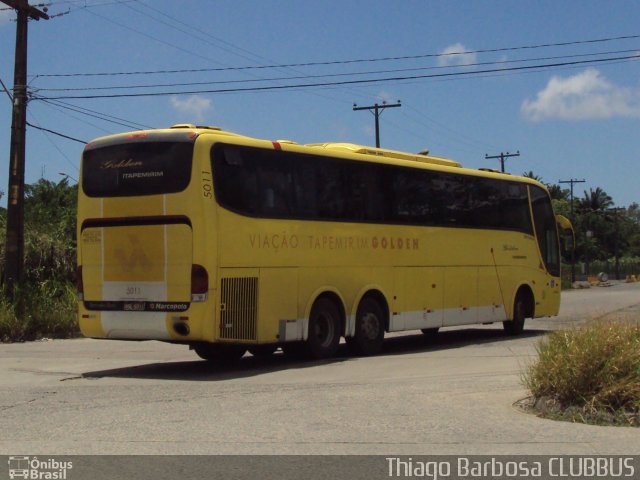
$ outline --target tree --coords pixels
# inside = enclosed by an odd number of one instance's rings
[[[556,184],[547,184],[548,190],[553,201],[554,200],[562,200],[570,203],[570,189],[563,189],[560,185]]]
[[[578,258],[588,262],[594,260],[607,260],[614,257],[616,251],[621,248],[618,220],[608,211],[614,204],[613,199],[601,187],[584,191],[584,197],[577,201],[575,224],[577,233],[577,246],[576,251]]]
[[[25,264],[24,273],[26,282],[37,283],[54,281],[71,282],[75,280],[76,248],[76,219],[77,185],[70,186],[66,178],[57,183],[41,178],[36,184],[25,185]],[[6,212],[1,212],[0,221],[3,235],[5,230]],[[2,239],[0,250],[0,264],[4,265],[4,239]]]
[[[579,201],[579,206],[583,212],[602,212],[614,205],[613,199],[605,191],[598,186],[595,190],[591,188],[588,192],[584,190],[584,198]]]
[[[530,178],[537,181],[542,183],[542,177],[539,176],[534,174],[533,171],[529,170],[531,171],[525,172],[522,175],[522,176],[528,178]]]
[[[32,227],[36,227],[39,231],[48,233],[59,238],[64,238],[73,243],[75,236],[77,193],[77,185],[70,186],[66,177],[65,178],[58,183],[43,179],[33,184],[25,185],[25,222]]]
[[[634,257],[640,257],[640,205],[634,202],[627,208],[625,217],[626,223],[622,235],[627,239],[628,245],[627,249],[623,252],[623,256]]]

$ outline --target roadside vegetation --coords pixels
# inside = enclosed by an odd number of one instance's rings
[[[76,315],[75,280],[76,249],[75,236],[77,187],[68,184],[66,178],[58,183],[42,179],[36,183],[25,187],[25,264],[24,277],[20,284],[13,286],[15,293],[12,301],[7,297],[4,288],[0,292],[0,342],[36,340],[43,337],[56,338],[67,338],[78,334]],[[0,265],[4,266],[5,255],[6,209],[0,209]]]
[[[635,321],[595,321],[580,328],[566,331],[556,331],[545,337],[537,347],[539,359],[523,373],[523,382],[533,395],[525,407],[546,418],[601,425],[640,426],[640,317]]]

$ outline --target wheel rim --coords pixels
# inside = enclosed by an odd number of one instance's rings
[[[322,347],[326,347],[332,344],[335,333],[335,324],[334,320],[332,316],[326,314],[322,314],[317,317],[317,321],[315,322],[314,335],[317,340]]]
[[[361,325],[360,330],[363,336],[367,339],[371,340],[377,338],[380,330],[380,322],[378,316],[371,312],[368,312],[361,316]]]

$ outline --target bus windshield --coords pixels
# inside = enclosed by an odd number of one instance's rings
[[[89,197],[110,197],[174,193],[184,190],[188,185],[190,179],[194,144],[190,142],[165,142],[159,141],[118,144],[85,150],[83,157],[83,190]]]

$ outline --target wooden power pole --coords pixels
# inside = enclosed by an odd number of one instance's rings
[[[402,106],[399,99],[396,104],[387,104],[385,101],[381,104],[376,103],[372,106],[368,106],[360,107],[355,104],[353,106],[353,111],[367,110],[371,111],[374,115],[375,119],[376,147],[380,148],[379,118],[379,117],[384,109],[389,108],[396,108]]]
[[[29,5],[27,0],[0,0],[3,3],[16,10],[17,16],[12,117],[9,169],[7,216],[5,255],[4,283],[8,293],[12,294],[14,285],[22,277],[24,261],[24,182],[26,138],[27,76],[27,59],[28,25],[29,19],[39,20],[50,18],[46,13]]]
[[[518,151],[515,153],[510,153],[508,152],[504,153],[502,152],[498,155],[490,156],[486,154],[485,155],[485,159],[500,159],[501,165],[501,172],[504,173],[505,171],[505,160],[510,157],[516,157],[520,156],[520,152]]]
[[[585,183],[585,179],[580,180],[572,178],[569,180],[559,180],[558,183],[561,184],[570,184],[570,219],[573,224],[575,224],[574,207],[574,184],[579,183]],[[576,281],[575,260],[575,246],[574,244],[571,253],[571,279],[572,283]]]

